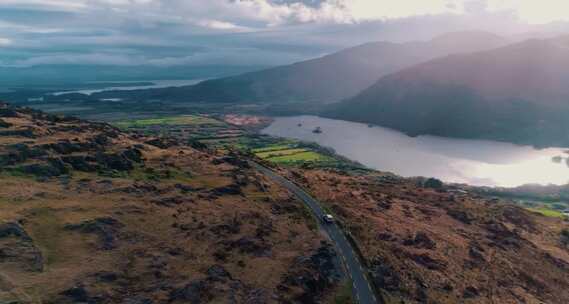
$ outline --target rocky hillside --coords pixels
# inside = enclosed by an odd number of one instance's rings
[[[0,104],[0,257],[0,303],[124,303],[134,304],[165,303],[314,303],[331,300],[343,276],[334,251],[318,232],[301,204],[284,191],[249,168],[247,163],[229,155],[217,155],[171,140],[126,134],[108,125],[49,115],[36,111]]]
[[[404,43],[374,42],[351,48],[319,58],[251,73],[230,77],[205,81],[197,85],[187,87],[115,92],[105,92],[91,96],[91,98],[118,98],[138,100],[159,100],[188,102],[249,103],[264,103],[303,102],[329,103],[339,101],[353,96],[370,86],[382,76],[395,72],[418,63],[455,53],[473,52],[495,48],[505,44],[506,40],[494,34],[483,32],[459,32],[444,35],[431,40]]]
[[[328,116],[354,121],[377,124],[403,131],[411,135],[426,134],[455,137],[499,140],[538,146],[569,146],[568,123],[566,117],[569,112],[569,89],[569,58],[567,54],[569,38],[565,36],[552,39],[534,39],[488,51],[450,56],[424,63],[385,77],[357,96],[336,106],[328,112]]]
[[[0,303],[90,303],[100,304],[203,303],[351,303],[337,299],[345,293],[345,278],[338,257],[330,244],[319,231],[304,207],[285,190],[262,176],[237,154],[211,151],[200,145],[183,143],[167,137],[149,137],[136,133],[124,133],[106,124],[88,122],[0,104],[0,288]],[[369,171],[354,173],[328,170],[276,168],[284,175],[302,185],[339,218],[360,252],[374,284],[388,303],[543,303],[561,304],[569,302],[569,222],[540,216],[505,202],[459,191],[434,180],[428,182]]]
[[[358,244],[376,286],[384,293],[388,303],[423,303],[569,303],[569,222],[535,214],[505,202],[464,193],[434,182],[421,183],[415,180],[403,179],[390,175],[376,173],[354,176],[328,171],[298,171],[290,176],[308,188],[341,219]]]

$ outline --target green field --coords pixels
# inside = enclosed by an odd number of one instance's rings
[[[318,166],[333,167],[341,165],[342,161],[331,153],[312,145],[293,140],[254,134],[228,125],[223,122],[210,117],[199,115],[181,115],[177,116],[169,116],[120,120],[113,125],[123,129],[141,129],[151,133],[157,131],[168,134],[196,140],[212,148],[224,150],[238,149],[244,152],[249,152],[262,159],[279,164],[293,166],[310,164]],[[146,175],[142,174],[139,178],[146,179]],[[155,127],[165,127],[159,129]]]
[[[291,165],[309,163],[332,163],[337,161],[333,158],[307,148],[297,147],[295,145],[287,143],[278,143],[276,144],[272,144],[265,147],[250,150],[258,157],[275,163]]]
[[[277,163],[285,163],[283,164],[291,163],[314,162],[334,162],[334,159],[316,152],[308,151],[289,155],[268,158],[269,161]]]
[[[293,147],[289,144],[278,144],[276,145],[270,145],[266,147],[253,149],[251,151],[254,153],[270,152],[275,151],[285,150]]]
[[[268,158],[272,158],[284,156],[288,156],[305,152],[309,152],[310,151],[305,149],[299,148],[284,148],[286,149],[278,150],[273,150],[265,152],[254,152],[257,156],[264,159]]]
[[[170,116],[159,118],[140,119],[132,120],[125,120],[114,123],[115,126],[126,129],[129,128],[142,128],[152,126],[157,126],[164,125],[168,126],[185,125],[224,125],[224,123],[215,119],[203,116],[197,115],[182,115],[180,116]]]
[[[547,208],[543,207],[538,207],[540,208],[528,208],[528,210],[541,214],[548,217],[560,218],[564,218],[566,217],[562,212]]]

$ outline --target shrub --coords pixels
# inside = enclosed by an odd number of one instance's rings
[[[569,229],[563,229],[561,232],[561,241],[565,246],[569,246]]]
[[[424,187],[429,188],[438,189],[442,188],[444,184],[443,183],[441,180],[434,178],[430,178],[426,180],[424,184]]]

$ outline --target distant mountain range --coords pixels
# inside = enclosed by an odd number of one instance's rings
[[[413,136],[427,134],[452,137],[496,140],[538,146],[569,146],[569,36],[528,40],[512,43],[507,39],[490,33],[473,31],[446,34],[428,41],[403,43],[375,42],[348,49],[316,59],[240,75],[205,81],[193,86],[125,91],[107,91],[90,95],[89,100],[118,98],[129,101],[157,100],[176,103],[270,104],[271,113],[289,114],[301,111],[320,114],[327,117],[379,125],[399,130]],[[84,100],[85,96],[77,94],[61,97],[70,100]]]
[[[167,99],[171,101],[237,103],[271,103],[294,102],[333,103],[354,96],[371,85],[381,77],[419,63],[450,54],[478,51],[499,47],[507,43],[506,39],[487,32],[462,32],[447,34],[428,41],[402,43],[380,42],[370,43],[348,49],[316,59],[231,77],[205,81],[197,85],[175,88],[132,91],[128,92],[105,92],[93,97],[115,97],[143,99]]]
[[[569,35],[552,39],[533,39],[492,50],[466,54],[456,54],[414,66],[384,77],[372,86],[355,97],[334,105],[325,112],[325,116],[354,121],[377,124],[403,131],[410,135],[430,134],[444,136],[489,139],[539,146],[569,146],[569,61]]]
[[[253,66],[180,66],[170,67],[148,66],[120,66],[98,65],[69,65],[41,65],[29,67],[0,67],[0,89],[8,87],[19,88],[60,88],[68,86],[73,87],[87,83],[98,82],[129,81],[172,80],[179,79],[183,80],[194,79],[207,79],[231,76],[241,74],[267,67]]]

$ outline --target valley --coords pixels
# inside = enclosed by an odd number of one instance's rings
[[[569,208],[569,198],[566,194],[566,165],[552,162],[552,156],[565,153],[564,149],[538,151],[531,148],[487,142],[469,141],[455,142],[442,139],[421,139],[417,148],[408,142],[412,139],[391,130],[383,131],[378,127],[360,125],[355,128],[346,122],[335,122],[313,117],[268,118],[239,114],[204,114],[192,116],[169,116],[158,119],[127,120],[114,122],[116,126],[123,127],[127,126],[130,131],[175,137],[179,140],[221,151],[237,151],[275,165],[288,167],[333,169],[361,174],[374,169],[411,177],[420,176],[441,178],[446,182],[455,184],[457,188],[487,196],[508,199],[531,211],[564,219]],[[507,172],[509,166],[513,172],[528,170],[537,165],[549,167],[544,176],[534,175],[535,181],[544,184],[558,182],[559,186],[541,186],[524,179],[526,175],[518,175],[513,180]],[[497,166],[488,172],[503,172],[496,176],[489,175],[484,178],[476,178],[472,163],[478,166]],[[456,170],[464,170],[462,175],[448,175],[450,171],[443,171],[454,162]],[[369,153],[364,155],[358,149],[350,151],[350,147],[358,147],[366,143]],[[312,133],[317,126],[322,126],[323,134]],[[335,145],[339,138],[349,140],[345,144]],[[552,180],[553,172],[558,172],[559,180]],[[388,132],[384,135],[375,135],[375,132]],[[475,149],[477,153],[476,157],[469,152]],[[502,182],[509,186],[496,187]],[[409,151],[416,151],[414,156]]]
[[[569,21],[545,10],[555,7],[520,1],[518,9],[488,1],[417,2],[272,0],[118,1],[61,0],[55,1],[0,1],[0,89],[0,304],[503,304],[569,304],[569,28]],[[550,14],[557,21],[550,24],[535,19]]]
[[[3,266],[1,298],[28,301],[39,299],[47,303],[71,303],[75,301],[118,303],[128,294],[142,301],[165,301],[173,303],[255,298],[264,303],[288,301],[333,301],[336,296],[346,303],[346,281],[340,261],[328,241],[319,233],[316,222],[290,192],[267,179],[247,165],[247,159],[254,159],[300,185],[321,202],[326,210],[339,218],[341,227],[350,237],[379,298],[390,304],[402,299],[417,301],[428,299],[444,303],[454,303],[460,299],[509,303],[521,298],[562,304],[569,296],[558,292],[552,298],[551,290],[568,283],[569,257],[563,241],[564,219],[545,216],[519,208],[510,202],[452,185],[432,186],[426,180],[405,178],[368,169],[315,145],[259,134],[272,120],[235,115],[198,114],[115,120],[113,124],[120,128],[4,105],[0,113],[5,126],[1,134],[3,187],[0,193],[3,226],[0,241],[11,246],[0,261]],[[510,293],[496,287],[504,284],[493,274],[502,273],[502,261],[516,262],[508,278]],[[306,153],[322,154],[318,159],[304,159],[298,163],[295,156]],[[251,270],[260,268],[271,270],[260,276],[250,276]],[[527,271],[539,265],[543,277]],[[469,280],[460,279],[452,274],[467,273]],[[515,248],[524,255],[511,256],[510,251]],[[470,264],[459,272],[452,269]],[[54,277],[59,277],[57,285],[51,283]],[[92,250],[101,253],[91,257]]]

